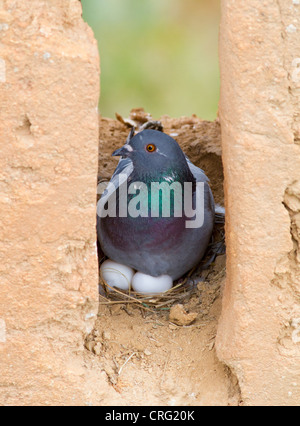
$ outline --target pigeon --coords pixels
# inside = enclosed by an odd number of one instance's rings
[[[116,150],[112,155],[121,157],[117,167],[106,190],[99,201],[97,211],[97,228],[98,240],[105,255],[115,262],[128,266],[141,273],[155,277],[167,275],[176,281],[200,262],[206,251],[211,239],[215,218],[215,205],[213,195],[204,171],[194,165],[183,152],[178,144],[171,136],[156,130],[144,130],[134,135],[133,128],[124,146]],[[201,218],[196,220],[198,210]],[[159,190],[159,184],[165,189]]]

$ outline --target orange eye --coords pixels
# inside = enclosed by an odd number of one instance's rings
[[[156,150],[156,146],[153,144],[149,144],[146,146],[146,150],[149,152],[154,152]]]

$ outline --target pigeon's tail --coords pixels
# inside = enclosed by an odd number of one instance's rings
[[[218,204],[216,204],[215,209],[216,214],[219,214],[225,216],[225,208]]]
[[[225,208],[217,204],[215,207],[215,222],[218,223],[224,223],[225,221]]]
[[[215,221],[214,230],[211,241],[208,247],[206,254],[204,258],[204,264],[202,265],[202,269],[208,269],[210,265],[214,262],[217,256],[225,254],[226,250],[225,241],[224,227],[225,221],[225,208],[217,204],[215,207]]]

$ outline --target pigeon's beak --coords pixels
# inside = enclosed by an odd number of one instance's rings
[[[133,149],[129,144],[125,144],[124,146],[120,148],[113,152],[112,156],[117,156],[128,157],[133,150]]]

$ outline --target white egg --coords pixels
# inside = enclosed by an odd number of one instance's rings
[[[130,290],[131,284],[135,271],[131,268],[125,265],[117,263],[111,260],[107,260],[102,263],[100,269],[101,275],[103,279],[108,285],[112,287],[116,287],[123,290]]]
[[[157,294],[165,292],[171,289],[173,285],[173,281],[171,277],[167,275],[163,275],[158,277],[155,277],[141,273],[142,272],[137,272],[134,276],[132,280],[132,287],[136,292],[144,294]]]

